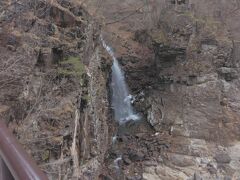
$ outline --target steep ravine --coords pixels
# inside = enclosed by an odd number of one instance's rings
[[[139,152],[143,150],[144,157],[137,163],[133,161],[123,160],[123,172],[131,171],[131,166],[137,167],[141,164],[144,179],[236,179],[240,177],[239,170],[239,125],[240,121],[239,106],[239,31],[239,3],[235,1],[197,1],[193,0],[185,1],[149,1],[147,5],[142,1],[118,1],[112,0],[104,2],[98,10],[105,17],[106,25],[104,29],[108,39],[115,51],[120,64],[123,68],[131,93],[136,96],[135,107],[148,121],[156,132],[151,135],[153,141],[148,146],[146,140],[143,148],[138,147]],[[124,139],[129,146],[128,152],[132,151],[130,145],[140,141]]]
[[[22,0],[9,5],[10,1],[0,1],[0,7],[7,7],[4,11],[0,10],[0,118],[6,122],[9,128],[50,179],[66,179],[101,180],[118,179],[137,180],[220,179],[238,179],[240,170],[240,79],[239,72],[240,42],[239,2],[234,0],[202,0],[168,0],[130,0],[126,1],[112,0],[99,1],[57,0],[50,1],[46,0]],[[121,125],[116,121],[111,103],[112,92],[111,87],[111,68],[113,61],[102,45],[100,34],[113,50],[121,68],[134,101],[133,108],[141,117],[141,121],[130,121]]]
[[[57,1],[26,1],[19,3],[13,3],[8,6],[6,2],[1,2],[1,7],[8,7],[2,14],[0,21],[1,25],[0,32],[1,75],[0,102],[0,118],[4,120],[23,146],[33,157],[43,171],[48,175],[49,179],[97,179],[102,172],[105,155],[110,143],[111,122],[108,99],[107,88],[108,77],[110,72],[111,62],[105,59],[101,52],[101,45],[99,39],[100,27],[82,6],[80,2],[74,1],[69,2]]]

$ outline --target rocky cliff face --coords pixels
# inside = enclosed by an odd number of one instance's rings
[[[97,179],[102,170],[102,165],[108,145],[108,123],[109,109],[106,84],[108,80],[109,63],[103,57],[98,39],[100,30],[99,26],[82,6],[80,2],[74,1],[26,1],[16,2],[1,2],[0,31],[1,44],[0,48],[1,60],[0,116],[8,125],[26,149],[34,158],[50,179]]]
[[[156,177],[174,179],[180,178],[185,179],[192,177],[200,177],[204,179],[229,178],[239,178],[239,166],[236,164],[239,158],[233,151],[238,151],[239,145],[239,104],[238,100],[239,92],[239,58],[235,53],[239,51],[235,43],[237,40],[236,33],[229,22],[225,14],[230,13],[227,9],[222,10],[223,4],[211,2],[212,5],[193,2],[178,5],[174,4],[174,12],[170,8],[162,17],[159,23],[156,34],[150,32],[153,42],[153,47],[155,56],[157,84],[154,84],[149,96],[146,101],[149,107],[147,115],[149,121],[157,131],[168,130],[171,137],[171,145],[165,157],[166,168],[163,164],[156,166],[156,173],[151,174],[152,170],[147,168],[148,173],[144,174],[147,178]],[[210,9],[207,14],[200,8]],[[226,2],[228,5],[232,2]]]
[[[11,130],[51,179],[184,179],[240,179],[240,133],[240,86],[239,75],[240,35],[239,31],[240,3],[234,0],[151,0],[147,1],[135,0],[121,1],[117,0],[95,1],[41,1],[24,0],[16,2],[6,1],[0,2],[0,44],[0,117],[5,120]],[[134,107],[141,115],[143,122],[135,124],[130,123],[120,130],[114,121],[109,103],[109,80],[111,60],[100,45],[99,38],[100,33],[113,48],[124,71],[131,92],[135,97]],[[112,136],[118,134],[112,143]]]
[[[239,169],[239,118],[239,93],[239,31],[239,23],[236,19],[240,17],[239,1],[196,1],[192,0],[160,1],[148,1],[148,3],[133,0],[120,2],[115,1],[107,2],[102,6],[102,13],[105,17],[106,25],[105,31],[110,34],[109,39],[113,44],[119,60],[124,67],[130,88],[136,96],[135,106],[158,133],[155,140],[159,142],[161,138],[165,138],[166,149],[161,152],[157,148],[160,144],[150,145],[147,150],[153,152],[151,162],[143,166],[144,171],[143,178],[148,179],[232,179],[240,178]]]

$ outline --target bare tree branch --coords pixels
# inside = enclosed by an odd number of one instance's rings
[[[115,21],[106,23],[106,25],[110,25],[116,23],[117,23],[126,19],[134,15],[139,12],[139,10],[143,8],[145,5],[143,5],[141,6],[128,15],[119,19]]]

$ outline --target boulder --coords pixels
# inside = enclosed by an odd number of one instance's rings
[[[144,160],[145,155],[141,152],[135,152],[133,151],[129,153],[129,159],[132,161],[140,161]]]
[[[220,163],[230,163],[231,159],[231,157],[226,153],[218,153],[218,155],[217,153],[215,157],[214,157],[217,162]]]

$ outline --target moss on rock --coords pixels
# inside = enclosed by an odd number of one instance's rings
[[[60,67],[58,67],[58,73],[59,75],[68,76],[75,76],[81,78],[82,76],[85,72],[85,68],[83,63],[81,62],[79,57],[71,57],[73,56],[69,57],[64,61],[60,62]]]

